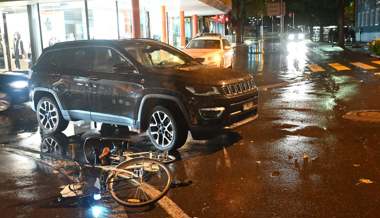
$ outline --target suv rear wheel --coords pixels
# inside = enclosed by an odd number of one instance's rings
[[[64,131],[67,127],[69,122],[63,118],[61,113],[55,101],[48,97],[42,97],[39,101],[36,108],[37,116],[38,123],[43,133],[47,134],[51,134],[57,132]]]
[[[173,150],[182,147],[185,143],[187,139],[188,130],[183,119],[178,115],[179,113],[174,114],[173,112],[165,107],[160,106],[156,106],[150,114],[149,118],[148,131],[148,135],[151,141],[156,148],[160,150]]]
[[[0,93],[0,112],[2,112],[8,110],[11,106],[11,99],[7,96],[8,95],[4,93]]]

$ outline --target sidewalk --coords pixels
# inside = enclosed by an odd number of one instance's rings
[[[372,57],[380,58],[380,56],[377,55],[370,51],[369,48],[368,43],[364,42],[359,42],[353,45],[347,46],[344,48],[350,51],[357,52],[359,52],[368,55]]]

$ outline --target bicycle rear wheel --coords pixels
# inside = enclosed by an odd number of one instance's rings
[[[107,185],[112,197],[119,203],[125,206],[132,207],[137,207],[151,204],[157,201],[165,195],[169,189],[172,179],[171,175],[167,167],[158,161],[146,158],[138,158],[126,161],[118,165],[113,173],[111,173],[107,181]]]

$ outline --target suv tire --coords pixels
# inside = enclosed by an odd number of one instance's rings
[[[165,107],[161,106],[156,106],[151,112],[148,118],[148,135],[150,140],[157,149],[162,151],[167,150],[174,150],[179,148],[183,146],[187,140],[188,130],[186,126],[185,121],[179,115],[179,113],[173,113],[174,110],[170,110]]]
[[[36,111],[38,123],[41,129],[44,134],[50,134],[62,131],[66,129],[69,123],[69,121],[68,121],[63,118],[59,108],[54,100],[48,97],[42,97],[38,102],[36,109]]]

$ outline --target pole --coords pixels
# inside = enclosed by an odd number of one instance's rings
[[[293,17],[292,15],[293,21],[293,28],[295,28],[295,13],[294,12],[292,13]]]
[[[284,25],[283,9],[283,0],[280,0],[280,33],[283,33],[284,29],[283,25]]]

